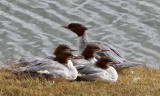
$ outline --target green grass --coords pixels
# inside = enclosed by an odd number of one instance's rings
[[[69,95],[74,96],[72,95],[85,96],[90,96],[88,95],[97,96],[160,96],[160,70],[145,68],[129,68],[131,69],[127,69],[123,70],[123,74],[119,74],[119,78],[117,82],[116,83],[112,83],[101,81],[68,81],[60,79],[55,82],[54,84],[51,82],[43,78],[39,79],[40,78],[34,78],[27,76],[21,76],[17,77],[17,76],[4,69],[0,69],[0,96],[14,96],[31,96],[29,95],[36,96],[53,96],[57,95],[60,96]],[[132,81],[139,76],[140,79],[136,81]],[[133,70],[133,75],[132,73]]]

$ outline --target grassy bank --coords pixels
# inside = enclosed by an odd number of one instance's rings
[[[123,70],[123,74],[119,74],[119,80],[115,83],[109,83],[101,81],[94,81],[90,82],[84,81],[68,81],[62,80],[58,81],[54,84],[44,79],[34,79],[30,77],[20,76],[22,77],[17,77],[6,70],[2,69],[0,69],[0,96],[6,95],[23,96],[30,96],[28,95],[37,96],[42,96],[65,95],[78,95],[84,96],[93,95],[97,96],[101,95],[106,96],[160,96],[160,70],[145,68],[129,68],[131,69],[127,69]]]

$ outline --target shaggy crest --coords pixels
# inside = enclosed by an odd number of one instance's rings
[[[94,44],[88,44],[84,50],[81,55],[83,55],[85,59],[89,59],[94,57],[94,53],[100,51],[101,49],[101,48]]]
[[[112,60],[108,58],[103,56],[103,57],[99,59],[96,63],[96,66],[104,69],[108,69],[109,68],[109,64],[113,62]]]
[[[82,36],[86,35],[85,31],[89,29],[88,28],[78,23],[72,23],[67,26],[68,28],[69,29],[73,32],[77,34],[79,37]]]

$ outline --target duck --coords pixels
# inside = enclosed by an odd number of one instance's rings
[[[87,66],[81,70],[81,72],[82,76],[77,77],[81,80],[101,80],[111,82],[116,82],[118,79],[118,74],[114,67],[110,66],[110,65],[114,64],[118,64],[114,62],[110,59],[104,56],[100,58],[96,63],[92,64],[91,64],[88,66]]]
[[[33,75],[35,74],[40,76],[45,75],[45,77],[49,77],[50,79],[55,80],[57,78],[63,78],[67,80],[75,80],[77,78],[78,72],[76,68],[74,67],[72,61],[71,63],[71,59],[79,59],[70,52],[65,52],[67,51],[63,52],[62,52],[55,57],[54,60],[53,60],[42,58],[36,61],[35,64],[28,65],[23,67],[13,69],[9,69],[12,73],[20,75],[24,74],[28,74],[28,72],[31,76],[35,76]]]
[[[54,56],[37,57],[23,57],[18,60],[15,61],[15,65],[18,66],[24,66],[37,64],[35,63],[41,59],[48,59],[53,60],[56,58],[54,57],[61,53],[67,51],[69,52],[78,51],[78,50],[71,49],[68,45],[63,44],[59,44],[58,46],[53,53],[53,55],[56,55]],[[13,69],[15,66],[13,67],[12,65]]]
[[[100,42],[90,42],[88,41],[88,37],[86,31],[89,29],[81,24],[77,23],[71,23],[67,26],[60,26],[66,29],[68,29],[72,32],[76,34],[78,36],[77,45],[80,52],[82,52],[88,44],[94,44],[102,48],[102,49],[109,50],[111,51],[105,52],[97,52],[95,55],[96,58],[98,59],[102,57],[103,56],[105,56],[111,59],[112,61],[113,59],[113,62],[119,63],[121,64],[111,65],[115,68],[117,69],[115,70],[121,70],[126,68],[133,67],[140,65],[142,65],[136,62],[127,61],[120,53],[115,47],[110,44],[106,42],[98,41]]]
[[[75,59],[77,60],[72,60],[73,64],[76,68],[78,70],[79,70],[84,67],[88,65],[88,64],[92,64],[96,62],[97,60],[94,55],[94,53],[99,52],[105,52],[110,50],[104,50],[102,49],[98,46],[94,44],[88,44],[81,54],[81,56],[85,59],[78,59],[80,60]]]

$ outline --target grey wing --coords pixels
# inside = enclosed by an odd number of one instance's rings
[[[106,45],[107,46],[115,53],[125,61],[126,61],[124,57],[122,56],[118,50],[115,50],[117,49],[110,44],[105,42],[103,42],[105,46]]]
[[[79,60],[72,60],[72,62],[75,68],[78,69],[84,68],[86,66],[90,64],[91,63],[87,60],[83,59]]]
[[[38,61],[33,65],[26,66],[29,68],[27,69],[34,70],[50,70],[58,68],[56,66],[58,63],[60,67],[61,65],[57,62],[52,60],[46,59],[41,59]]]
[[[43,71],[47,70],[50,74],[59,74],[60,73],[61,74],[63,72],[67,72],[67,67],[66,67],[62,64],[61,64],[56,61],[44,59],[44,60],[32,66],[32,64],[29,69],[32,70],[38,70]]]
[[[78,65],[91,63],[87,60],[83,59],[78,60],[74,59],[76,60],[72,60],[73,65]]]
[[[9,69],[10,71],[14,73],[18,73],[19,71],[19,73],[28,72],[36,72],[42,70],[47,70],[51,68],[53,68],[53,66],[55,62],[51,60],[43,59],[41,59],[35,62],[33,63],[35,64],[27,65],[27,66],[14,69]]]
[[[15,64],[15,65],[22,66],[34,65],[35,64],[41,59],[43,58],[33,57],[34,58],[28,57],[24,57],[22,58],[21,59],[16,61]]]
[[[95,56],[96,56],[97,59],[98,58],[103,56],[106,56],[114,61],[114,62],[119,63],[123,63],[125,60],[120,54],[113,46],[108,44],[105,42],[91,42],[91,44],[95,44],[99,46],[103,49],[107,50],[111,50],[110,51],[104,52],[97,52]],[[98,57],[97,56],[97,55],[100,56]]]
[[[44,57],[24,57],[19,60],[15,61],[15,65],[22,66],[34,65],[35,64],[39,61],[41,61],[43,59],[53,60],[55,57],[53,56],[48,56]]]
[[[31,62],[35,62],[38,61],[34,58],[27,57],[24,57],[20,58],[20,59],[15,61],[15,65],[22,66],[26,66],[30,64]]]
[[[87,75],[88,74],[98,73],[102,71],[100,68],[94,67],[94,65],[88,65],[90,66],[85,66],[85,67],[79,70],[78,71],[83,74]]]

